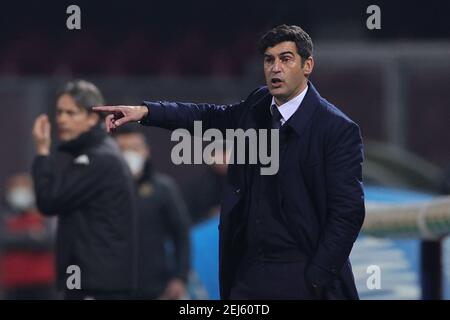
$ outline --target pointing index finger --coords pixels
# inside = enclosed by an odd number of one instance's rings
[[[98,106],[91,108],[94,110],[92,111],[103,112],[114,112],[121,111],[121,108],[116,106]]]

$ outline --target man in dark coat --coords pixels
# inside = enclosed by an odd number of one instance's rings
[[[358,295],[349,260],[349,254],[361,228],[365,214],[362,178],[363,146],[359,127],[337,108],[322,97],[308,79],[314,65],[312,41],[308,34],[298,26],[281,25],[267,32],[260,41],[260,51],[264,58],[264,70],[267,86],[256,89],[243,102],[227,106],[172,102],[144,102],[143,106],[122,106],[97,108],[97,110],[112,112],[106,118],[107,129],[110,130],[130,121],[138,121],[142,124],[162,127],[173,130],[179,127],[194,131],[194,121],[202,121],[203,129],[216,128],[224,132],[228,129],[279,129],[279,171],[273,175],[261,175],[262,164],[230,164],[221,210],[219,230],[220,234],[220,290],[222,299],[357,299]]]
[[[137,289],[132,298],[139,299],[180,299],[187,298],[187,285],[190,266],[190,250],[189,217],[183,200],[176,184],[170,177],[155,171],[151,157],[151,150],[143,133],[135,127],[130,126],[116,132],[114,136],[133,175],[137,190],[138,232],[138,262]]]
[[[62,142],[55,153],[50,153],[50,123],[46,115],[41,115],[36,119],[33,130],[33,136],[37,154],[32,167],[37,203],[40,211],[47,215],[58,215],[56,250],[57,283],[67,299],[83,299],[87,298],[104,299],[127,298],[135,287],[136,249],[136,216],[134,183],[130,171],[113,139],[104,132],[99,114],[91,111],[89,106],[103,104],[103,99],[98,89],[91,83],[84,81],[75,81],[67,84],[58,95],[56,110],[56,121],[58,137]]]

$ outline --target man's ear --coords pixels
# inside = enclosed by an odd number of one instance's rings
[[[307,78],[312,73],[314,66],[314,60],[312,56],[311,56],[305,60],[303,68],[304,74]]]

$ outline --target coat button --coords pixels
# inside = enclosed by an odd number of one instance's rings
[[[239,188],[237,189],[235,189],[234,192],[235,195],[239,195],[241,193],[241,189]]]

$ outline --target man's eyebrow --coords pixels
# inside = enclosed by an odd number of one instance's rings
[[[294,56],[295,54],[291,51],[283,51],[285,52],[282,52],[278,55],[282,56],[281,55],[289,54]]]
[[[279,52],[278,56],[289,55],[295,56],[295,54],[291,51],[284,51],[280,53]],[[266,58],[273,58],[274,56],[275,55],[265,53],[264,56]]]

